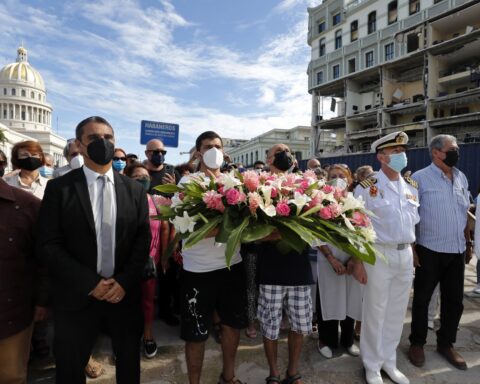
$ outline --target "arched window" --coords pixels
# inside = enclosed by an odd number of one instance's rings
[[[358,20],[356,20],[351,23],[351,42],[353,42],[357,40],[358,38]]]
[[[319,55],[320,57],[325,55],[326,53],[326,47],[325,38],[321,38],[319,42]]]
[[[337,30],[335,33],[335,49],[338,49],[342,47],[342,30]]]
[[[16,89],[14,88],[12,88],[11,92],[12,96],[16,96]]]
[[[26,92],[23,88],[21,91],[21,95],[22,97],[26,97]]]
[[[391,24],[396,22],[397,21],[398,13],[398,4],[396,0],[391,2],[388,5],[388,24]]]

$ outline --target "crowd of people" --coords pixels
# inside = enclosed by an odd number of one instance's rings
[[[234,164],[224,151],[222,138],[213,131],[202,132],[196,140],[195,151],[188,162],[174,167],[166,162],[167,151],[160,139],[147,142],[144,160],[115,146],[115,132],[107,120],[95,115],[80,122],[64,150],[67,165],[55,169],[52,159],[35,140],[16,143],[11,154],[11,171],[5,174],[8,165],[6,155],[0,151],[0,383],[26,383],[29,358],[50,354],[47,339],[48,321],[53,321],[53,349],[57,384],[78,384],[102,374],[102,367],[91,355],[100,332],[111,337],[118,383],[140,384],[140,348],[147,359],[156,356],[158,349],[152,326],[156,316],[167,326],[180,326],[179,335],[184,341],[189,384],[200,384],[206,341],[211,333],[221,345],[222,360],[218,384],[242,384],[235,374],[235,361],[242,329],[249,338],[262,336],[269,373],[266,384],[301,384],[300,360],[304,336],[318,332],[318,354],[329,360],[343,351],[362,360],[367,384],[383,384],[382,371],[395,383],[408,384],[409,380],[397,367],[397,352],[413,281],[413,299],[409,359],[418,368],[425,364],[424,346],[439,296],[440,306],[440,325],[437,331],[437,351],[453,366],[464,371],[468,366],[454,346],[463,308],[464,272],[473,250],[472,201],[466,177],[456,166],[460,151],[454,136],[438,135],[430,143],[431,165],[412,174],[406,174],[408,137],[403,131],[389,134],[371,144],[381,169],[366,164],[353,172],[346,164],[321,165],[319,159],[308,160],[307,167],[328,184],[349,191],[364,202],[376,232],[375,248],[382,254],[373,265],[365,264],[328,243],[318,241],[302,252],[278,252],[280,233],[274,232],[258,242],[242,245],[226,265],[224,244],[215,243],[216,230],[187,250],[177,244],[171,256],[167,256],[176,233],[170,222],[156,220],[162,195],[156,185],[186,183],[198,172],[214,178],[224,172],[245,171],[243,164]],[[288,145],[279,142],[271,147],[264,161],[256,161],[252,169],[280,174],[300,171]],[[282,329],[288,330],[288,367],[278,366],[278,340]]]

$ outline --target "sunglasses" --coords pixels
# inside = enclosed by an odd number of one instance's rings
[[[6,166],[7,165],[7,161],[5,160],[0,160],[0,166]]]
[[[122,161],[126,161],[126,157],[113,157],[114,162],[115,161],[119,161],[120,160]]]
[[[147,152],[154,154],[156,154],[163,153],[161,154],[166,155],[167,151],[165,150],[148,150]]]

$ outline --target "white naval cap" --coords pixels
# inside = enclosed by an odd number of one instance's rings
[[[398,146],[405,146],[406,148],[409,139],[407,134],[403,131],[399,131],[387,135],[373,142],[370,149],[374,152],[378,152],[378,150],[389,147]]]

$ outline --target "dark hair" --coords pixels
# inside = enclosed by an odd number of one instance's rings
[[[20,149],[25,149],[31,154],[39,154],[43,166],[45,163],[45,158],[43,150],[41,146],[38,142],[34,141],[24,141],[16,144],[13,146],[11,154],[11,163],[15,169],[20,169],[18,162],[18,153]]]
[[[76,126],[75,133],[77,139],[80,140],[83,134],[85,126],[90,123],[93,122],[106,125],[112,129],[113,132],[113,128],[107,120],[101,117],[97,116],[92,116],[83,120]]]
[[[138,162],[136,162],[128,166],[124,169],[124,175],[130,178],[131,178],[134,172],[137,168],[142,168],[146,170],[148,173],[148,169],[142,164]]]
[[[264,161],[258,160],[254,162],[254,167],[257,165],[261,165],[265,166],[265,163],[263,162]]]
[[[6,161],[7,159],[6,155],[1,149],[0,152],[0,160],[2,161]]]
[[[223,148],[223,141],[221,137],[215,132],[211,131],[206,131],[199,135],[196,140],[196,150],[199,151],[201,147],[203,140],[208,139],[220,139]]]
[[[185,163],[175,166],[175,169],[182,177],[186,171],[193,173],[194,172],[194,168],[188,163]]]

